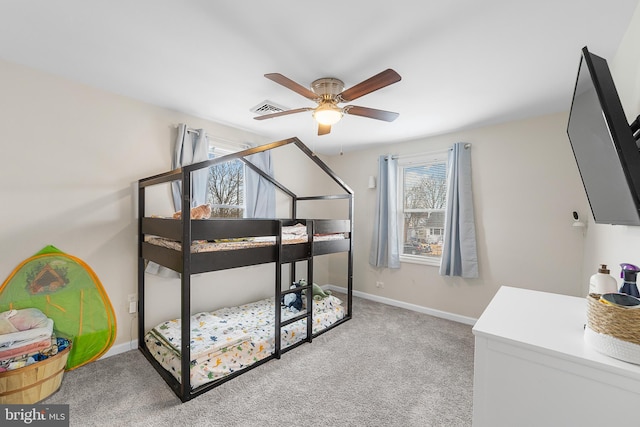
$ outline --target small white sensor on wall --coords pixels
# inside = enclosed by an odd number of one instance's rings
[[[376,187],[376,181],[374,176],[369,176],[368,181],[368,188],[371,189],[375,189]]]
[[[582,221],[581,220],[577,211],[573,211],[572,214],[573,222],[572,226],[575,227],[580,228],[584,228],[586,227],[586,223]]]

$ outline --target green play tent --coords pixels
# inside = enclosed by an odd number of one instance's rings
[[[73,341],[66,368],[70,370],[95,360],[104,354],[113,344],[116,334],[116,320],[112,305],[99,279],[90,267],[77,257],[64,253],[53,246],[47,246],[38,253],[22,262],[8,277],[0,288],[0,312],[14,309],[37,308],[54,321],[54,331],[58,337],[63,337]]]

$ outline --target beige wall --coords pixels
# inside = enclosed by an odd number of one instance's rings
[[[617,278],[619,284],[623,283],[619,277],[620,270],[619,263],[632,263],[640,266],[640,227],[634,226],[607,225],[595,224],[590,215],[585,248],[585,261],[583,275],[583,282],[588,283],[589,276],[596,272],[599,263],[605,263],[609,265],[613,276]],[[633,121],[640,112],[640,51],[636,45],[640,39],[640,7],[635,13],[620,46],[615,58],[605,58],[608,60],[615,83],[629,122]],[[585,284],[585,293],[588,288]]]
[[[358,291],[403,302],[474,318],[478,317],[501,285],[506,285],[572,295],[580,295],[584,236],[582,231],[572,227],[572,212],[576,210],[583,215],[587,214],[586,200],[566,133],[567,114],[556,114],[538,118],[408,142],[392,144],[368,150],[332,157],[329,161],[339,175],[355,189],[356,199],[354,288]],[[397,270],[373,268],[367,263],[372,234],[375,191],[367,189],[368,175],[377,175],[377,157],[389,153],[401,155],[433,151],[449,147],[456,142],[472,143],[472,172],[477,232],[480,277],[472,280],[439,276],[437,267],[405,263]],[[384,288],[376,288],[375,281],[384,281]]]
[[[3,202],[0,212],[0,281],[4,280],[19,263],[49,244],[84,260],[98,275],[114,306],[118,323],[117,346],[136,338],[134,317],[128,314],[127,296],[137,292],[137,234],[135,186],[138,179],[169,170],[177,123],[184,122],[195,128],[204,127],[208,133],[227,139],[256,143],[268,142],[258,136],[102,91],[6,62],[0,62],[0,149],[2,164],[0,171],[0,192]],[[272,294],[273,266],[246,268],[241,275],[230,271],[194,277],[194,310],[242,302]],[[152,323],[179,314],[179,288],[176,281],[151,277],[149,281],[148,321]],[[171,213],[168,191],[159,191],[163,207],[161,214]],[[201,298],[204,293],[216,293],[214,298]],[[216,286],[210,286],[211,280],[216,280]],[[239,285],[245,294],[238,292]]]

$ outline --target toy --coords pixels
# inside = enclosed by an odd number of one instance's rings
[[[284,295],[283,302],[285,306],[289,308],[289,310],[295,313],[299,312],[303,308],[302,291],[298,292],[294,292]],[[303,279],[298,282],[294,282],[289,289],[299,288],[297,287],[305,286],[306,284]]]
[[[66,364],[66,370],[71,370],[98,359],[109,350],[115,341],[117,328],[115,313],[108,296],[97,275],[83,260],[63,252],[50,244],[33,256],[22,262],[8,277],[0,287],[0,312],[30,308],[36,308],[53,321],[57,338],[65,338],[73,342]]]
[[[323,290],[320,286],[315,283],[313,283],[313,298],[316,300],[320,300],[325,298],[331,295],[331,291],[327,290]]]
[[[191,219],[205,219],[210,218],[211,214],[211,206],[207,204],[204,204],[199,206],[191,208],[190,215]],[[181,210],[173,214],[173,219],[181,219]]]
[[[302,310],[304,304],[303,299],[307,292],[303,291],[290,293],[284,295],[282,301],[283,305],[289,308],[292,312],[296,313]],[[327,290],[323,290],[320,286],[313,282],[312,287],[312,293],[314,300],[321,300],[331,295],[331,291]],[[307,283],[305,279],[301,279],[297,282],[293,282],[290,289],[307,286]]]

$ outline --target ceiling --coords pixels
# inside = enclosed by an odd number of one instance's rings
[[[5,0],[0,3],[0,59],[22,64],[139,100],[262,134],[273,140],[296,136],[320,153],[329,154],[366,148],[373,145],[413,139],[562,111],[569,110],[581,48],[586,45],[594,53],[612,60],[639,0],[507,0],[389,1],[367,0],[307,2],[302,0],[242,1],[172,0],[30,0]],[[250,109],[266,100],[288,108],[315,107],[313,102],[262,76],[267,73],[280,73],[306,87],[320,77],[339,77],[347,88],[391,67],[403,77],[401,81],[360,98],[352,104],[400,113],[398,120],[387,122],[347,115],[327,135],[318,136],[310,111],[258,122]]]

